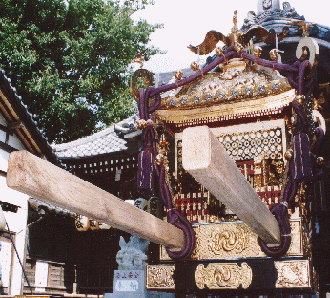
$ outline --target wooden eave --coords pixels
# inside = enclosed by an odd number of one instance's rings
[[[8,128],[11,132],[15,133],[27,150],[39,157],[45,156],[52,163],[59,165],[59,162],[47,141],[39,130],[31,115],[20,99],[12,88],[8,80],[3,73],[0,73],[0,111],[8,123]]]

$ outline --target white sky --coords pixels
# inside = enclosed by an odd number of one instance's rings
[[[155,73],[181,69],[189,66],[191,62],[197,60],[197,55],[191,53],[187,47],[190,43],[195,46],[201,43],[204,39],[206,33],[211,30],[216,30],[226,35],[229,33],[233,25],[233,12],[238,9],[238,28],[242,26],[244,18],[246,18],[248,11],[255,11],[257,14],[257,0],[231,0],[227,1],[221,0],[155,0],[155,5],[149,6],[144,10],[134,14],[135,19],[144,18],[150,23],[164,23],[164,28],[158,30],[152,34],[152,44],[168,53],[164,55],[158,55],[143,65],[144,67]],[[330,0],[287,0],[299,15],[305,16],[306,21],[316,23],[330,27]],[[199,57],[204,60],[208,55]],[[280,1],[281,8],[284,1]]]

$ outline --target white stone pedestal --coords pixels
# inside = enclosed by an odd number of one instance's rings
[[[146,291],[146,281],[145,270],[115,270],[114,273],[113,289],[113,293],[105,293],[104,298],[173,298],[175,297],[174,293],[159,292],[153,291]]]

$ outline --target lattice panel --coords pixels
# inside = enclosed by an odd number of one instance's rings
[[[273,129],[238,133],[219,135],[218,139],[223,145],[229,155],[235,160],[239,160],[254,159],[258,157],[262,157],[265,159],[283,159],[282,134],[281,129],[277,128]]]

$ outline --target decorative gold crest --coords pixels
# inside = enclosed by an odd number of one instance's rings
[[[261,258],[266,256],[261,250],[258,244],[257,235],[245,224],[241,222],[231,222],[229,223],[207,224],[193,226],[196,234],[196,243],[195,248],[191,256],[191,260],[213,260],[237,258]],[[301,229],[301,219],[290,220],[290,224],[292,233],[292,242],[287,254],[289,256],[303,256]],[[171,260],[162,246],[160,258],[162,260]]]
[[[196,284],[199,289],[202,289],[206,287],[210,289],[236,289],[240,286],[245,289],[249,287],[252,282],[252,269],[246,263],[242,263],[241,267],[234,263],[227,263],[223,264],[209,264],[206,268],[201,264],[197,266],[195,273],[195,278]]]

